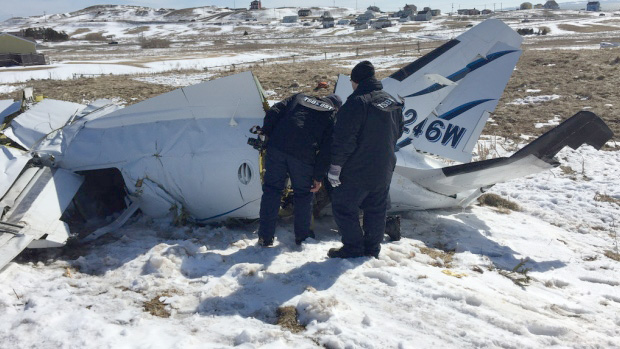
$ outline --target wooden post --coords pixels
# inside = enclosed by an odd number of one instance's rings
[[[356,50],[356,56],[359,56],[359,47],[357,47]]]
[[[420,43],[418,40],[417,45],[417,52],[420,53]]]
[[[325,56],[325,60],[327,60],[327,52],[324,52]]]
[[[386,46],[384,46],[384,55],[387,55],[386,48]]]

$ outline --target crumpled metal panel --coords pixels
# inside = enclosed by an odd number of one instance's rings
[[[25,112],[13,119],[9,127],[3,131],[6,136],[28,150],[30,149],[43,139],[51,132],[62,127],[75,115],[81,112],[85,107],[84,105],[75,103],[49,99],[44,99]]]

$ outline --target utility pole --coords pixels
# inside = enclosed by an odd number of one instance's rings
[[[496,12],[496,3],[494,3],[493,6],[493,12]]]
[[[46,11],[44,11],[44,22],[46,23],[47,22],[46,17]]]

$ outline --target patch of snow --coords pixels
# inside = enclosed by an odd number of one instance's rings
[[[550,126],[556,126],[560,124],[561,120],[561,119],[557,114],[553,119],[549,120],[545,123],[537,123],[535,124],[535,128],[540,128]]]
[[[556,95],[541,95],[537,96],[528,96],[524,98],[518,98],[507,104],[523,105],[528,104],[542,103],[558,99],[562,96]]]
[[[15,86],[5,85],[0,85],[0,94],[8,94],[22,89],[26,86],[22,85]]]

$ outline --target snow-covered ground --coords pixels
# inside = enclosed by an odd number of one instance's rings
[[[558,154],[562,167],[493,187],[490,192],[512,200],[522,208],[518,212],[480,206],[461,209],[403,213],[401,242],[384,242],[379,259],[327,260],[327,250],[340,244],[333,220],[327,216],[316,221],[317,239],[296,247],[290,220],[285,220],[278,228],[275,248],[256,247],[255,225],[235,227],[180,227],[140,216],[108,236],[87,245],[67,247],[36,262],[11,262],[0,274],[0,348],[219,348],[235,346],[242,348],[361,348],[492,347],[515,348],[567,347],[620,348],[620,262],[610,257],[618,256],[620,204],[620,153],[615,142],[608,145],[615,150],[597,151],[587,146],[576,150],[566,149]],[[15,83],[34,79],[65,79],[77,74],[132,74],[194,69],[288,55],[292,53],[270,51],[239,55],[154,60],[136,65],[124,58],[111,61],[100,58],[86,62],[77,59],[57,62],[41,71],[22,68],[0,71],[0,83]],[[440,25],[445,18],[421,26],[419,31],[397,33],[392,29],[378,36],[381,40],[399,35],[415,40],[447,39],[460,33]],[[178,74],[140,77],[141,81],[182,86],[210,78],[210,72]],[[294,333],[277,324],[279,308],[288,306],[295,308],[303,328]],[[411,57],[381,56],[373,60],[379,69],[391,69],[409,62]],[[317,39],[333,43],[352,33],[347,28],[313,32]],[[480,144],[494,156],[506,156],[511,152],[492,136]],[[532,95],[513,103],[536,104],[562,97],[555,95],[539,95],[540,90],[526,90]],[[78,14],[82,21],[68,21],[69,14],[47,18],[61,22],[70,31],[92,19],[89,14]],[[122,38],[131,23],[97,22]],[[260,28],[267,35],[281,36],[291,28],[274,24]],[[260,21],[271,22],[286,12],[262,12]],[[193,10],[202,19],[224,12],[216,9]],[[157,24],[150,29],[181,31],[179,24]],[[11,93],[19,87],[0,85],[0,93]],[[594,23],[602,20],[593,14],[579,23]],[[557,116],[537,126],[546,127],[559,123]],[[152,21],[158,15],[150,10],[140,15]],[[24,24],[14,20],[2,28],[14,29]],[[545,23],[556,36],[564,33],[553,25]],[[349,67],[356,62],[347,58],[338,64]],[[521,26],[520,19],[510,22],[514,28]],[[131,22],[121,12],[112,15]]]
[[[0,342],[7,348],[105,347],[126,348],[218,348],[236,345],[246,348],[264,347],[393,348],[442,347],[618,347],[620,335],[620,263],[604,255],[617,248],[618,202],[596,201],[597,193],[619,200],[620,152],[599,151],[586,147],[577,151],[565,150],[558,155],[569,169],[558,169],[494,187],[491,191],[512,199],[522,207],[522,212],[502,213],[488,207],[404,213],[402,241],[384,243],[379,259],[327,260],[327,249],[340,245],[330,217],[317,221],[317,240],[295,247],[291,222],[284,222],[277,231],[278,242],[274,248],[257,247],[253,226],[236,228],[178,227],[141,218],[104,239],[62,257],[36,263],[11,263],[0,275]],[[294,334],[276,324],[278,307],[295,306],[305,330]],[[156,317],[146,311],[146,303],[159,300],[170,317]],[[530,282],[520,287],[512,279],[526,276],[509,272],[525,260],[519,271],[529,270]]]

